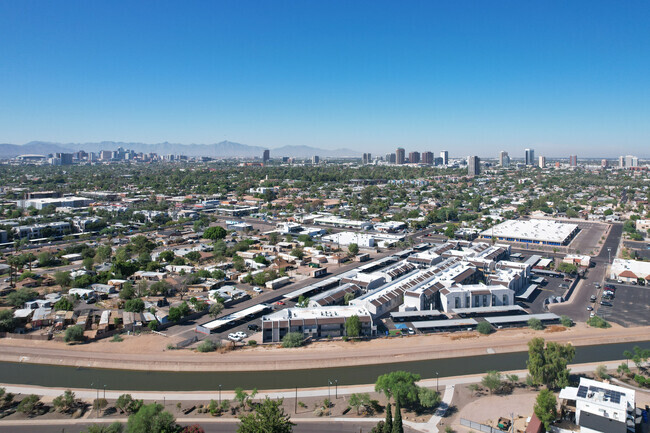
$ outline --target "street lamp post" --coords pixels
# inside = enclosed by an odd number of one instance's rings
[[[439,374],[436,370],[435,375],[436,373],[436,392],[440,391],[439,390]]]
[[[330,393],[332,382],[329,378],[328,380],[328,416],[332,417],[331,416],[331,412],[330,408],[331,404],[331,391]]]
[[[338,379],[335,379],[335,399],[338,399]]]
[[[219,404],[221,407],[221,391],[222,385],[220,384],[218,385],[219,391]]]
[[[103,397],[105,400],[106,396],[106,386],[108,385],[104,385],[103,388]]]

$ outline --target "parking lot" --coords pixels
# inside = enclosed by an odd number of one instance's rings
[[[570,286],[573,282],[567,282],[562,278],[546,277],[545,278],[546,282],[538,288],[535,294],[531,297],[530,302],[520,302],[524,307],[529,308],[533,314],[544,313],[548,311],[545,307],[544,301],[551,296],[563,296],[568,288],[564,287],[560,287],[560,285],[565,285]],[[534,273],[532,277],[538,277]]]
[[[642,286],[638,286],[613,284],[617,288],[614,299],[610,300],[612,307],[603,306],[599,304],[600,296],[596,304],[597,306],[597,314],[604,319],[625,327],[636,326],[645,326],[650,325],[650,288]]]
[[[580,231],[570,244],[571,251],[580,251],[582,254],[595,255],[600,246],[598,242],[602,239],[608,226],[607,224],[594,222],[579,222],[578,224]]]

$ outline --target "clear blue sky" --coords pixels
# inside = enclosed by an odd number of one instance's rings
[[[646,1],[376,1],[160,1],[52,1],[4,0],[0,4],[0,142],[21,143],[33,140],[76,142],[111,140],[151,142],[210,143],[226,140],[269,147],[301,144],[327,148],[344,147],[381,154],[400,146],[416,151],[449,149],[452,156],[474,154],[493,156],[505,149],[514,157],[522,157],[524,147],[535,147],[537,155],[615,156],[627,152],[649,157],[650,129],[650,2]]]

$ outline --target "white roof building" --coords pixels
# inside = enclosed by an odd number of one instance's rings
[[[635,282],[639,279],[645,279],[646,281],[650,280],[650,262],[644,262],[632,260],[617,259],[612,262],[610,278],[627,282]]]
[[[571,240],[578,232],[579,228],[577,224],[567,223],[563,223],[552,220],[531,219],[529,220],[508,220],[489,229],[482,232],[480,236],[484,239],[490,239],[494,238],[501,241],[528,243],[547,245],[568,245]]]

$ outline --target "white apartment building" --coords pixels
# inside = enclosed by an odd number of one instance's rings
[[[483,284],[473,284],[471,285],[459,285],[441,289],[440,292],[440,300],[442,308],[445,312],[452,312],[456,309],[467,308],[476,308],[513,305],[514,301],[514,291],[504,286],[487,286]]]
[[[568,387],[563,389],[559,396],[561,400],[575,401],[575,424],[580,427],[580,433],[626,433],[630,431],[635,432],[634,412],[636,408],[635,401],[635,391],[630,389],[582,377],[578,387]]]

